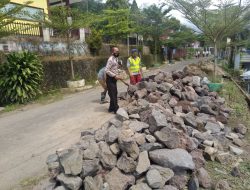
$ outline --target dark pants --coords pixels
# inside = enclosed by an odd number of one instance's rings
[[[117,113],[115,112],[119,109],[117,95],[117,81],[114,77],[110,77],[108,74],[106,80],[108,92],[110,99],[110,101],[109,112],[112,112]]]

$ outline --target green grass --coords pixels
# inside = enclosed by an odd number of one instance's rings
[[[216,182],[221,179],[226,179],[231,186],[232,190],[250,190],[250,156],[249,147],[250,146],[246,147],[244,151],[249,153],[247,155],[242,157],[244,161],[240,163],[239,168],[242,174],[241,178],[237,177],[234,177],[230,174],[233,166],[236,163],[233,163],[226,165],[219,164],[218,162],[214,162],[210,161],[206,163],[206,168],[209,172],[214,182]],[[250,115],[249,108],[244,96],[241,93],[239,89],[235,85],[232,81],[227,80],[224,82],[223,89],[219,92],[220,96],[225,98],[226,102],[226,106],[233,109],[233,111],[230,116],[229,123],[228,121],[228,126],[232,128],[236,125],[240,123],[244,124],[246,126],[250,127],[250,119]],[[248,132],[245,137],[246,142],[249,144],[250,138],[250,128],[249,128]],[[221,170],[223,172],[217,172]]]

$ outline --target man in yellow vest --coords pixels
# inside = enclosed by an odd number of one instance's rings
[[[127,66],[130,77],[130,84],[134,85],[141,81],[142,77],[141,60],[139,56],[138,55],[138,50],[136,49],[132,49],[131,52],[131,56],[128,58],[127,62]]]

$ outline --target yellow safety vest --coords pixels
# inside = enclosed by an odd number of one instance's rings
[[[141,63],[140,57],[138,57],[135,59],[131,57],[129,58],[130,66],[129,70],[133,73],[138,73],[140,70],[140,61]]]

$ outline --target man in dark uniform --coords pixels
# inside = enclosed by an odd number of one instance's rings
[[[119,63],[118,65],[119,50],[117,47],[113,47],[112,50],[112,54],[109,58],[107,62],[105,70],[106,74],[106,81],[108,92],[110,99],[110,103],[109,110],[107,111],[116,113],[119,108],[117,96],[118,91],[117,88],[117,80],[121,80],[121,77],[118,76],[119,72],[118,73]]]

